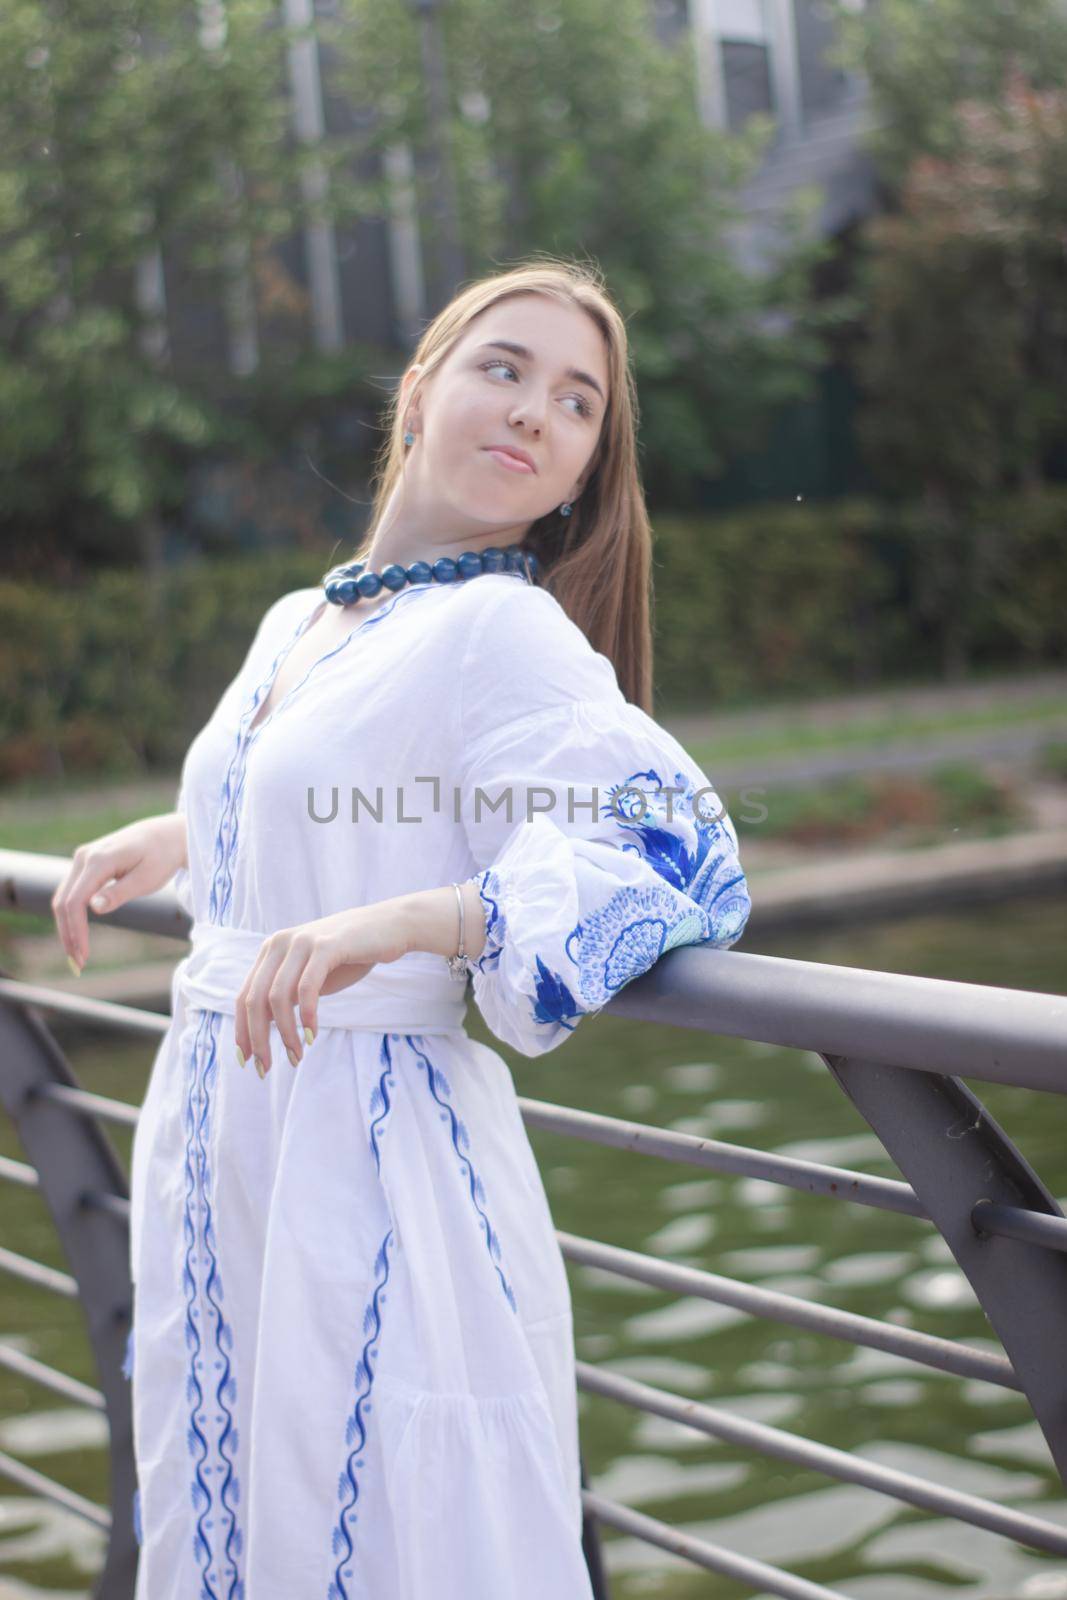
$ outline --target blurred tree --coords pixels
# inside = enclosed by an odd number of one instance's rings
[[[409,147],[424,247],[434,259],[432,187],[439,179],[440,140],[448,139],[447,165],[455,176],[464,256],[471,275],[542,254],[595,259],[628,319],[640,404],[644,480],[651,497],[684,505],[699,480],[717,475],[737,450],[750,448],[781,402],[808,395],[823,352],[821,329],[839,310],[811,302],[809,274],[828,248],[812,233],[810,195],[784,221],[777,261],[758,279],[741,269],[729,233],[741,213],[737,191],[765,145],[771,124],[755,119],[743,136],[706,128],[698,115],[692,34],[685,29],[671,48],[654,37],[648,0],[531,0],[518,9],[506,0],[450,0],[441,13],[449,114],[444,127],[423,91],[419,14],[427,0],[338,0],[338,16],[321,26],[337,55],[333,80],[351,103],[375,106],[376,116],[361,136],[364,150]]]
[[[863,231],[860,281],[865,307],[863,337],[855,347],[855,367],[864,394],[856,429],[871,465],[891,495],[920,503],[924,538],[916,553],[912,589],[918,619],[939,636],[944,673],[954,679],[967,672],[981,595],[997,585],[1010,552],[1012,529],[977,513],[984,500],[1004,489],[1038,490],[1067,423],[1067,90],[1067,10],[1056,0],[940,0],[882,0],[860,15],[841,14],[842,61],[870,75],[877,116],[871,147],[886,182],[887,214],[870,220]]]
[[[9,571],[47,564],[56,574],[72,573],[84,559],[142,560],[151,572],[158,564],[162,518],[182,503],[187,460],[240,432],[227,414],[216,367],[208,381],[168,346],[164,249],[171,249],[204,298],[233,306],[253,250],[293,228],[285,98],[281,95],[285,39],[269,0],[203,0],[197,9],[177,0],[9,0],[0,10],[0,531]]]
[[[1061,0],[882,0],[857,10],[853,0],[822,0],[833,20],[834,56],[839,65],[863,75],[869,82],[877,115],[869,143],[881,173],[892,186],[900,183],[918,154],[951,158],[966,135],[955,111],[962,101],[997,103],[1005,77],[1014,67],[1032,87],[1054,89],[1067,82],[1067,10]]]
[[[867,230],[872,321],[860,368],[870,398],[862,432],[885,478],[903,488],[930,488],[954,503],[1007,486],[1037,487],[1042,481],[1044,454],[1067,428],[1067,90],[1034,90],[1017,70],[1008,77],[995,104],[967,100],[956,107],[952,157],[918,156],[899,190],[899,211],[872,221]]]
[[[297,32],[269,0],[12,0],[0,10],[0,532],[6,570],[73,576],[84,563],[140,561],[148,577],[159,574],[164,530],[188,514],[191,465],[227,456],[249,462],[336,412],[376,364],[367,350],[307,351],[303,305],[278,249],[312,213],[339,223],[389,211],[396,199],[387,179],[367,178],[366,153],[406,143],[414,150],[420,241],[440,299],[453,290],[457,261],[471,274],[540,254],[594,258],[630,321],[641,406],[645,481],[652,496],[681,503],[762,430],[781,402],[806,395],[822,355],[821,326],[834,310],[809,305],[809,272],[826,248],[811,235],[804,201],[785,228],[776,265],[758,281],[739,268],[730,241],[739,184],[757,159],[770,127],[756,120],[744,138],[705,128],[699,120],[691,34],[669,49],[654,37],[648,0],[532,0],[519,11],[500,0],[340,0],[308,27],[322,40],[331,97],[347,105],[349,126],[304,149],[291,136],[286,51]],[[300,173],[316,164],[315,206],[301,196]],[[456,201],[441,212],[447,171]]]

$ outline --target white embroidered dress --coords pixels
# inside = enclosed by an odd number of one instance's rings
[[[463,1031],[467,991],[440,957],[416,951],[319,1002],[319,1034],[294,1071],[274,1025],[267,1079],[235,1061],[233,1001],[267,933],[401,894],[475,878],[487,913],[487,942],[470,984],[492,1034],[530,1058],[553,1048],[672,945],[735,943],[750,908],[732,824],[710,789],[691,807],[707,780],[675,739],[622,697],[612,668],[548,593],[515,574],[485,574],[464,582],[402,589],[325,651],[255,730],[250,727],[288,650],[326,604],[318,587],[288,593],[266,612],[243,666],[185,756],[178,804],[187,814],[189,862],[174,884],[194,922],[191,952],[174,972],[172,1022],[158,1049],[136,1132],[131,1173],[132,1375],[140,1553],[135,1600],[591,1600],[583,1549],[571,1300],[564,1264],[507,1063]]]

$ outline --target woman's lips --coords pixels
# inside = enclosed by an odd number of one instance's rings
[[[534,470],[529,464],[503,450],[492,448],[487,452],[502,465],[511,471],[529,474]]]

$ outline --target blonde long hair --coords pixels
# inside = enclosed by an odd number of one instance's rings
[[[612,662],[623,695],[648,713],[652,713],[652,625],[651,532],[636,457],[637,394],[629,363],[627,334],[623,318],[605,290],[599,268],[549,258],[479,279],[461,290],[424,330],[410,363],[420,363],[427,378],[442,364],[474,318],[503,299],[534,293],[552,296],[591,315],[602,334],[606,348],[609,396],[591,473],[570,517],[563,518],[557,508],[532,523],[524,541],[541,562],[540,585],[549,590],[592,645]],[[399,386],[386,409],[386,437],[371,480],[375,487],[369,528],[357,556],[364,559],[402,470],[405,457]]]

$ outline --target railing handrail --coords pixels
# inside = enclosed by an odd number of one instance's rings
[[[895,1066],[1062,1094],[1067,1093],[1067,996],[811,962],[743,951],[684,946],[668,952],[651,970],[626,985],[606,1006],[603,1013],[656,1024],[663,1023],[788,1048],[891,1062]],[[66,858],[0,849],[1,904],[30,913],[50,914],[52,895],[70,865]],[[190,921],[169,887],[123,906],[98,922],[184,940],[189,937]]]

